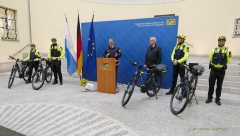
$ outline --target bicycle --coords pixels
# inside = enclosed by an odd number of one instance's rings
[[[52,79],[52,75],[51,62],[50,60],[43,58],[42,58],[40,62],[39,60],[39,66],[37,71],[35,71],[32,77],[31,84],[32,82],[32,86],[34,90],[39,90],[43,85],[45,81],[48,83],[50,83]],[[43,61],[47,62],[45,63],[47,64],[43,64]]]
[[[205,70],[203,66],[198,65],[198,63],[189,63],[189,65],[183,64],[179,64],[183,67],[187,70],[187,71],[184,76],[184,78],[182,78],[180,83],[175,89],[173,93],[171,98],[170,105],[171,112],[175,115],[179,114],[184,111],[185,107],[186,109],[187,104],[191,104],[194,95],[197,105],[198,103],[195,93],[196,87],[197,87],[198,77],[202,75]]]
[[[23,61],[22,66],[23,64],[23,71],[22,69],[23,73],[23,77],[24,81],[27,81],[29,76],[29,74],[28,74],[30,62],[28,61]]]
[[[131,97],[133,92],[136,85],[141,88],[141,92],[145,93],[146,92],[149,97],[154,97],[155,95],[157,99],[157,93],[159,92],[162,82],[162,73],[168,72],[167,71],[167,66],[163,65],[164,64],[155,65],[151,66],[151,69],[147,69],[147,72],[143,72],[143,67],[137,63],[132,61],[133,60],[129,60],[132,65],[137,67],[137,69],[135,73],[133,75],[129,82],[122,98],[122,106],[124,107],[129,101]],[[143,75],[146,74],[147,76],[147,77],[144,84]]]
[[[14,81],[15,77],[17,78],[21,78],[19,79],[23,78],[26,82],[27,81],[28,75],[29,64],[28,62],[20,61],[20,60],[15,58],[11,56],[8,57],[11,58],[11,59],[16,61],[15,64],[14,64],[12,69],[11,72],[8,83],[8,88],[10,89]],[[17,76],[16,77],[16,73],[17,71],[19,75]],[[19,64],[20,63],[22,64]]]

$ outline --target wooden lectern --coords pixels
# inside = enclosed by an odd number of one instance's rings
[[[100,92],[107,93],[116,94],[116,59],[114,58],[97,58],[97,91]]]

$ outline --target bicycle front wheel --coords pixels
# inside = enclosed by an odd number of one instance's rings
[[[127,88],[126,89],[122,98],[122,106],[124,107],[129,101],[131,97],[134,90],[135,85],[135,81],[133,80],[131,80],[128,84]]]
[[[149,97],[153,97],[159,92],[161,85],[161,81],[162,83],[161,78],[151,78],[147,86],[148,87],[147,92],[146,92]]]
[[[33,74],[32,79],[32,86],[34,90],[39,90],[43,85],[45,80],[45,76],[44,72],[41,71],[37,71]]]
[[[46,70],[46,79],[45,79],[47,83],[50,83],[52,79],[52,69],[49,67],[47,67]]]
[[[176,115],[177,114],[181,114],[179,113],[183,112],[187,105],[189,97],[189,92],[187,87],[182,85],[178,85],[175,89],[173,94],[172,95],[170,103],[170,108],[172,113]]]
[[[10,89],[14,81],[17,70],[16,68],[13,68],[10,75],[8,85],[9,90]]]
[[[29,68],[29,66],[28,66],[24,68],[23,73],[23,77],[24,81],[27,81],[29,76],[28,74]]]

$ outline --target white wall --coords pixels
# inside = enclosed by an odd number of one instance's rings
[[[0,0],[0,5],[2,6],[16,10],[17,10],[17,25],[18,31],[19,41],[10,41],[0,40],[0,62],[6,62],[11,60],[8,60],[8,56],[11,55],[15,54],[17,52],[26,45],[30,43],[29,21],[28,2],[28,0],[21,0],[21,2],[18,1],[20,0]],[[16,57],[22,59],[22,54],[20,53],[16,55]],[[23,51],[22,53],[27,52],[29,48],[24,50]]]
[[[74,45],[76,42],[77,12],[79,10],[81,22],[90,22],[92,17],[93,12],[95,9],[95,21],[122,20],[126,19],[147,18],[153,17],[154,15],[171,14],[175,14],[179,16],[179,33],[183,33],[187,35],[187,42],[195,46],[190,48],[190,54],[201,54],[205,55],[209,53],[211,49],[217,46],[217,40],[218,36],[223,35],[227,36],[227,45],[235,56],[240,54],[240,49],[238,45],[240,42],[240,38],[232,38],[233,35],[234,19],[240,17],[240,7],[239,9],[240,1],[238,0],[185,0],[171,3],[146,5],[117,5],[93,3],[80,0],[31,0],[32,31],[33,41],[37,46],[38,50],[43,53],[47,53],[49,48],[51,38],[56,37],[60,45],[64,46],[65,22],[64,14],[67,14],[70,29]],[[1,0],[0,4],[9,7],[13,8],[18,10],[20,32],[25,32],[26,34],[20,33],[20,42],[13,43],[0,41],[0,47],[3,43],[6,48],[5,52],[13,52],[10,51],[28,43],[29,40],[27,12],[27,0],[20,4],[17,0]],[[1,59],[7,55],[0,55]],[[5,58],[0,60],[1,61],[7,61]],[[22,6],[25,2],[26,6]],[[26,11],[23,14],[22,11]]]

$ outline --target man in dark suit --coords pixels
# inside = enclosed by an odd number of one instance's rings
[[[145,68],[149,68],[153,65],[156,65],[161,63],[162,57],[162,51],[161,47],[156,45],[157,39],[155,37],[151,37],[150,40],[150,45],[148,49],[147,50],[145,57],[145,61],[144,66]]]

